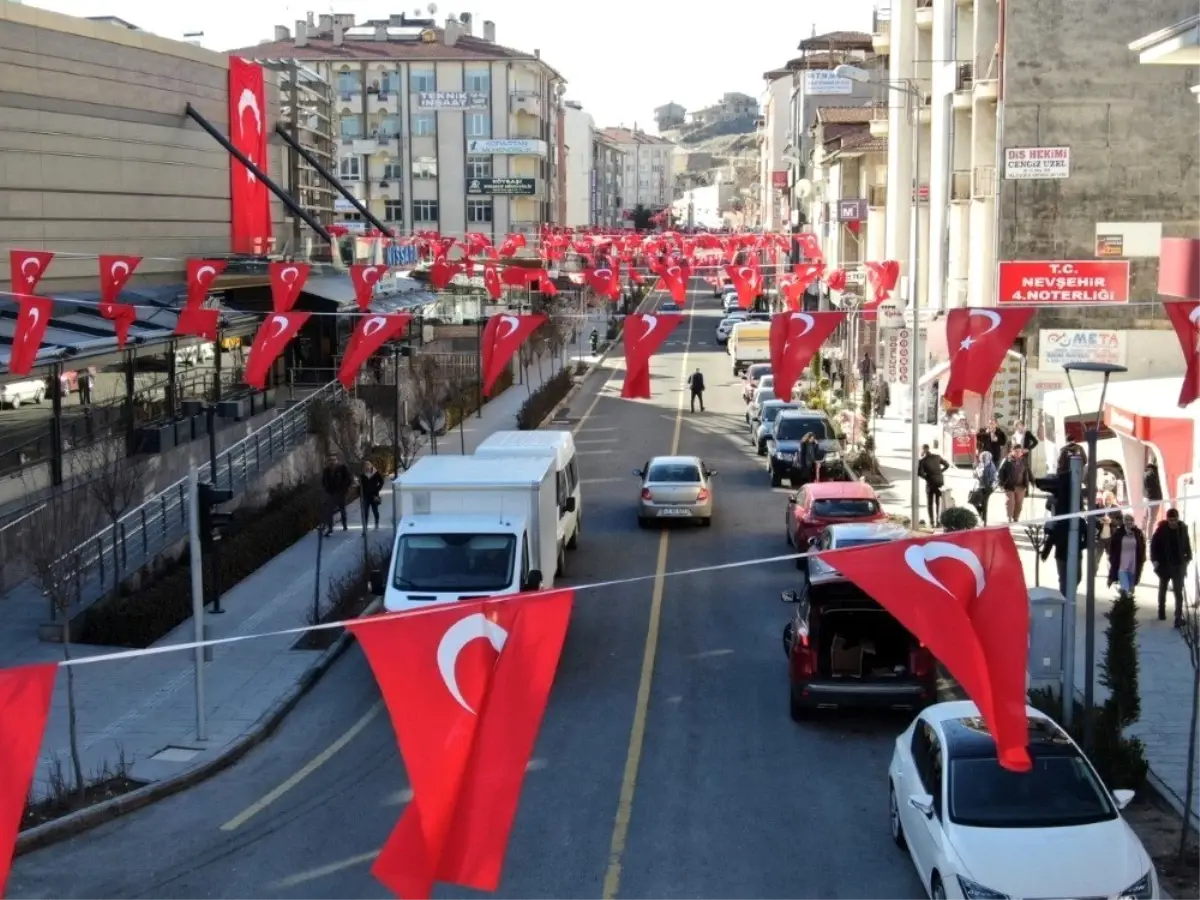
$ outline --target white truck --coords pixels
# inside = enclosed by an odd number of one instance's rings
[[[384,608],[388,611],[410,610],[434,605],[552,587],[563,551],[558,542],[558,513],[555,461],[550,456],[501,460],[452,455],[425,456],[395,480],[397,533],[391,563],[383,585]]]
[[[730,333],[727,343],[727,351],[732,360],[732,372],[735,377],[739,376],[754,363],[770,362],[769,322],[747,320],[736,324]]]

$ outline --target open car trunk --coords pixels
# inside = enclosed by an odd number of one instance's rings
[[[860,680],[894,680],[911,678],[911,653],[919,646],[910,633],[894,618],[880,606],[867,602],[844,607],[834,605],[821,610],[817,638],[818,651],[817,670],[820,678],[846,678]]]

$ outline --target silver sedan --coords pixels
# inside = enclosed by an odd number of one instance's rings
[[[634,470],[633,474],[642,480],[638,508],[638,527],[647,527],[650,521],[673,519],[694,521],[709,527],[713,516],[714,504],[711,478],[718,473],[707,467],[700,458],[693,456],[664,456],[652,458],[642,469]]]

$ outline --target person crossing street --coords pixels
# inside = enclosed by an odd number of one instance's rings
[[[698,400],[701,412],[705,411],[703,396],[705,389],[705,383],[703,375],[698,367],[693,374],[689,376],[688,383],[690,389],[691,399],[691,412],[695,413]]]

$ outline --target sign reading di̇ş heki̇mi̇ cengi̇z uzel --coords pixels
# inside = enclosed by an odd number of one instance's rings
[[[1129,298],[1129,265],[1127,261],[1101,260],[1066,261],[1021,260],[1000,262],[997,293],[999,303],[1028,304],[1068,304],[1127,303]]]

